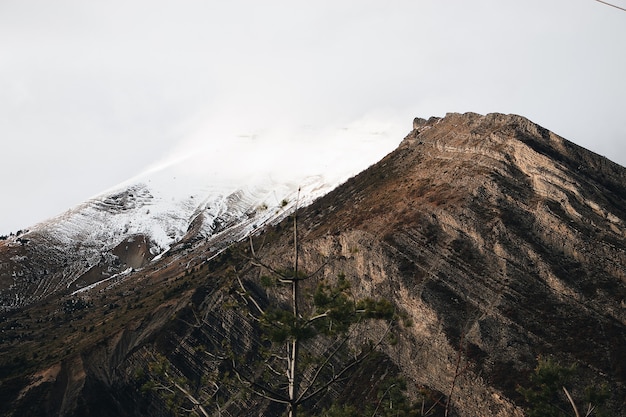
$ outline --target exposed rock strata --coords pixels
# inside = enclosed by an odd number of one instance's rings
[[[491,398],[490,410],[505,397],[515,397],[515,375],[523,374],[538,355],[554,354],[587,370],[590,378],[612,379],[618,403],[624,400],[625,357],[620,353],[626,346],[626,244],[625,169],[597,155],[592,154],[521,117],[501,115],[452,114],[443,119],[415,120],[414,130],[393,154],[311,206],[308,222],[312,241],[326,233],[337,233],[347,259],[355,259],[354,277],[383,276],[373,292],[387,295],[409,310],[416,324],[413,337],[429,347],[412,349],[410,342],[400,350],[406,355],[401,367],[420,381],[428,378],[431,385],[444,392],[450,378],[450,360],[461,341],[472,347],[476,375],[468,374],[463,391],[480,392],[481,381],[488,386],[480,398]],[[358,267],[365,260],[377,259],[376,264],[397,269],[382,274]],[[383,256],[372,256],[368,242],[379,242]],[[460,408],[468,410],[476,400],[471,396]],[[350,255],[349,248],[359,248],[355,255]]]

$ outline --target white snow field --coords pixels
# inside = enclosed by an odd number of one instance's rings
[[[357,123],[345,128],[326,131],[302,131],[294,140],[285,140],[286,131],[273,131],[245,137],[237,136],[220,141],[195,142],[180,150],[169,160],[156,165],[142,174],[108,190],[58,216],[37,224],[19,238],[29,240],[32,251],[19,262],[12,262],[13,271],[0,271],[13,277],[14,283],[0,293],[1,308],[11,308],[33,301],[53,292],[69,290],[74,293],[93,282],[78,279],[92,268],[106,264],[112,250],[121,243],[132,241],[136,235],[146,237],[150,258],[157,259],[192,232],[194,241],[219,240],[220,247],[244,238],[254,230],[269,222],[278,221],[291,212],[296,205],[305,206],[379,160],[396,147],[403,137],[396,125],[370,123]],[[49,261],[58,266],[65,265],[61,272],[49,275],[40,272]],[[122,272],[110,268],[100,275],[103,282]],[[15,237],[4,244],[15,244]],[[34,259],[38,256],[49,259]]]

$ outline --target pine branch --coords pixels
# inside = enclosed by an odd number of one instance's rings
[[[329,316],[330,310],[327,310],[326,312],[319,314],[315,316],[311,317],[306,321],[305,326],[307,326],[314,323],[316,321],[323,318],[327,318]]]
[[[289,404],[289,401],[285,397],[264,385],[260,384],[252,379],[241,373],[237,368],[234,359],[231,364],[232,368],[241,384],[248,384],[248,387],[253,393],[271,401],[278,403]]]

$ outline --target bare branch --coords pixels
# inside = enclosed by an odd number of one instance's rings
[[[326,312],[319,314],[310,318],[306,321],[306,325],[307,325],[311,324],[317,320],[328,317],[330,310],[327,310]]]
[[[252,257],[250,259],[251,265],[264,268],[268,270],[275,275],[281,280],[287,280],[288,282],[292,282],[294,278],[286,275],[282,272],[276,269],[261,261],[259,256],[256,254],[251,234],[249,238],[250,242],[250,245]]]
[[[295,278],[292,276],[286,275],[282,272],[262,262],[255,258],[251,260],[251,264],[255,266],[264,268],[268,270],[282,281],[283,280],[286,282],[290,282],[294,281]]]
[[[464,373],[469,367],[469,363],[466,363],[466,366],[461,370],[461,365],[463,357],[463,352],[464,334],[462,334],[459,343],[459,348],[457,351],[457,356],[456,360],[455,371],[449,394],[446,401],[445,405],[445,409],[444,416],[447,417],[449,413],[453,392],[456,386],[456,383],[460,375]]]
[[[626,11],[626,9],[618,6],[614,4],[601,0],[596,0],[596,1],[604,4],[615,8],[624,11]]]
[[[393,384],[388,387],[379,400],[375,409],[373,413],[372,412],[372,417],[375,417],[385,397],[394,386],[396,386],[396,384]]]
[[[330,361],[339,351],[346,343],[349,339],[349,335],[346,335],[339,345],[329,354],[326,357],[323,363],[319,365],[315,373],[312,378],[308,382],[307,387],[303,390],[298,399],[298,403],[304,401],[307,399],[312,397],[315,393],[311,394],[310,396],[304,397],[307,393],[314,385],[322,371],[326,367]]]
[[[245,298],[251,301],[255,306],[256,307],[260,314],[264,314],[264,311],[256,301],[254,297],[248,296],[246,295]],[[248,294],[248,291],[246,290],[244,285],[237,270],[235,269],[235,274],[237,278],[239,284],[244,294]]]
[[[349,364],[342,368],[340,372],[336,374],[328,381],[306,396],[305,395],[308,390],[312,387],[321,372],[321,370],[339,350],[341,347],[340,345],[326,360],[323,365],[319,367],[310,384],[298,398],[297,403],[302,403],[315,396],[340,379],[344,374],[357,365],[361,363],[371,355],[382,343],[391,329],[392,325],[390,324],[380,339],[373,345],[371,347],[367,353],[356,358]],[[345,336],[347,337],[342,341],[341,345],[345,344],[347,341],[349,336]]]
[[[297,230],[297,220],[298,208],[300,193],[300,188],[299,186],[293,217],[293,224],[294,246],[294,279],[297,279],[298,275],[298,262],[299,250]]]
[[[290,404],[289,403],[288,399],[271,389],[263,385],[244,375],[238,370],[233,359],[232,364],[232,368],[240,382],[243,383],[248,384],[253,393],[274,402],[286,404]]]
[[[176,382],[174,382],[174,386],[181,391],[194,406],[194,408],[197,408],[201,413],[204,417],[209,417],[209,415],[202,405],[200,401],[199,401],[187,390]]]
[[[328,265],[329,261],[328,257],[327,259],[323,260],[325,261],[312,273],[307,275],[307,279],[315,276],[320,272],[321,272],[326,265]]]
[[[154,389],[158,391],[166,391],[172,394],[175,394],[175,391],[173,390],[168,386],[161,383],[154,385]]]
[[[253,242],[252,238],[252,234],[250,234],[249,237],[251,253],[253,258],[257,258],[257,256],[255,251]]]
[[[227,357],[225,356],[219,356],[212,353],[206,350],[204,350],[203,353],[204,353],[212,358],[217,361],[222,361],[227,359]]]
[[[278,371],[273,368],[269,363],[266,363],[265,365],[270,371],[276,375],[281,376],[285,375],[283,373],[283,372]]]
[[[206,320],[206,316],[202,318],[199,318],[194,309],[192,309],[192,315],[193,313],[195,323],[191,323],[181,318],[177,319],[179,320],[183,323],[190,327],[195,328],[200,328],[202,325]]]
[[[567,389],[563,386],[562,388],[566,395],[571,405],[576,417],[580,417],[580,415],[578,410],[573,399]]]
[[[594,407],[590,402],[588,405],[587,411],[585,415],[585,417],[590,417],[595,409],[595,405]]]

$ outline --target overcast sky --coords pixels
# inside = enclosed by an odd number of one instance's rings
[[[0,0],[0,139],[1,143],[0,234],[18,230],[57,214],[201,141],[227,141],[230,133],[244,136],[287,126],[293,134],[284,140],[298,140],[298,131],[327,130],[373,119],[397,123],[402,136],[410,131],[413,117],[443,116],[446,112],[519,113],[564,137],[626,166],[626,13],[593,0],[418,0],[216,1],[142,1]],[[614,4],[626,8],[626,0],[612,0]]]

